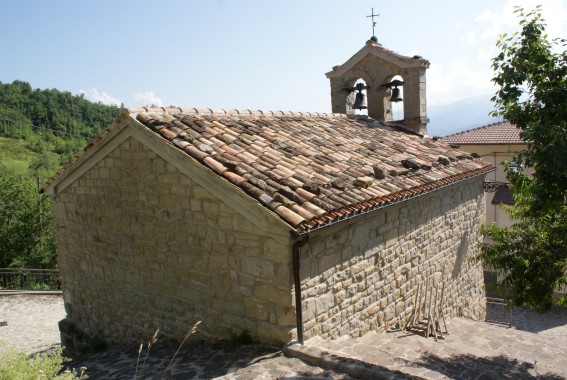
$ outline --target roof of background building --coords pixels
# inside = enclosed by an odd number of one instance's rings
[[[396,126],[366,118],[353,118],[338,114],[180,109],[176,108],[143,108],[125,110],[126,115],[153,131],[160,137],[239,188],[295,228],[299,233],[314,229],[427,193],[431,191],[493,170],[493,166],[468,153],[454,149],[443,143],[398,130]],[[97,140],[105,138],[103,133]],[[96,139],[90,146],[98,144]]]
[[[503,204],[510,205],[514,205],[514,199],[511,191],[507,184],[498,187],[493,198],[491,202],[491,204],[496,205]]]
[[[491,144],[526,144],[526,142],[520,138],[520,130],[508,121],[505,120],[473,129],[460,132],[443,137],[441,140],[449,144],[470,145],[475,145],[480,144],[484,145]]]

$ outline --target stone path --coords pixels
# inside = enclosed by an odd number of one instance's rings
[[[57,322],[65,317],[65,313],[62,299],[60,295],[9,294],[2,294],[0,298],[0,322],[6,322],[7,326],[0,326],[0,352],[10,347],[28,353],[43,350],[61,342]]]
[[[232,346],[227,344],[192,343],[181,349],[168,371],[165,379],[210,379],[243,380],[301,379],[320,380],[351,380],[350,376],[329,370],[324,370],[314,365],[309,365],[298,359],[285,357],[280,348],[257,345]],[[29,353],[40,351],[60,344],[58,322],[65,317],[65,313],[61,296],[25,295],[8,295],[0,293],[0,322],[6,321],[8,326],[0,326],[0,353],[8,348],[12,348]],[[144,350],[138,363],[138,346],[113,347],[102,352],[73,357],[71,362],[67,363],[70,368],[87,367],[87,373],[91,379],[133,379],[136,374],[138,379],[160,379],[178,347],[161,347],[158,343],[150,352],[144,365]]]
[[[82,366],[87,367],[87,373],[91,379],[134,379],[137,372],[137,379],[159,379],[166,370],[166,379],[222,379],[229,380],[238,379],[263,380],[282,379],[342,380],[353,379],[349,376],[329,370],[324,370],[314,365],[309,365],[296,358],[288,358],[277,348],[255,345],[231,346],[206,343],[193,343],[182,349],[177,355],[171,366],[167,369],[177,347],[162,347],[152,348],[146,360],[144,350],[139,361],[137,355],[137,347],[128,346],[112,348],[103,352],[75,358],[69,364],[73,369]]]
[[[554,307],[551,312],[542,315],[522,309],[515,309],[512,314],[512,327],[502,323],[484,323],[458,318],[447,321],[449,335],[437,342],[432,338],[428,339],[405,331],[390,331],[386,333],[370,333],[358,339],[344,338],[332,341],[327,341],[317,338],[308,340],[304,347],[290,346],[285,353],[301,358],[307,362],[329,368],[334,368],[362,378],[383,378],[374,374],[386,370],[394,372],[393,378],[458,379],[567,379],[567,309]],[[506,320],[490,307],[488,317],[493,320]]]
[[[371,333],[359,339],[342,338],[334,341],[310,339],[305,346],[291,345],[285,349],[286,356],[277,348],[258,345],[237,346],[192,342],[180,351],[166,374],[167,379],[290,379],[346,380],[355,378],[364,379],[539,379],[567,379],[567,309],[555,308],[549,313],[541,315],[522,309],[515,309],[512,315],[512,327],[499,323],[484,323],[455,318],[448,321],[449,336],[439,342],[402,331],[392,331],[385,333]],[[57,322],[65,316],[61,296],[33,295],[0,295],[0,322],[6,321],[8,326],[0,326],[0,340],[19,350],[30,353],[60,344]],[[137,372],[139,379],[160,378],[177,347],[163,347],[158,345],[151,350],[145,363],[143,351],[136,373],[137,347],[125,346],[111,348],[99,353],[73,357],[69,365],[74,368],[85,365],[90,379],[132,379]],[[497,314],[497,309],[489,308],[489,319],[504,321],[506,316]],[[0,353],[8,346],[0,342]]]

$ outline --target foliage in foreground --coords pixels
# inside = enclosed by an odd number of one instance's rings
[[[89,378],[86,372],[87,368],[73,369],[64,368],[64,362],[71,361],[63,356],[63,348],[60,347],[28,356],[23,353],[15,351],[8,351],[0,352],[0,380],[33,380],[42,379],[81,380]],[[157,341],[159,329],[154,332],[147,344],[142,363],[140,363],[144,346],[143,342],[139,345],[134,379],[142,378],[150,370],[147,366],[147,361],[153,346]],[[168,371],[183,346],[196,332],[201,321],[197,321],[188,331],[161,375],[160,379],[165,379]]]
[[[515,205],[507,209],[515,222],[510,228],[491,225],[481,227],[481,233],[490,240],[481,244],[481,252],[478,258],[498,271],[504,278],[499,284],[504,291],[505,296],[518,306],[525,306],[543,312],[548,311],[554,303],[567,305],[567,295],[560,298],[554,298],[554,292],[563,286],[567,286],[567,51],[558,54],[554,51],[565,47],[565,40],[556,40],[552,43],[547,40],[544,21],[541,17],[541,7],[526,14],[519,6],[515,12],[519,14],[522,31],[511,36],[502,35],[497,44],[501,52],[492,62],[496,74],[493,80],[500,88],[493,99],[496,105],[495,115],[504,117],[519,128],[521,138],[528,143],[528,149],[517,156],[516,161],[526,168],[534,168],[531,176],[523,172],[507,170],[507,178],[511,184]]]
[[[0,164],[0,267],[53,268],[57,267],[56,258],[56,242],[51,203],[47,197],[38,193],[36,184],[32,179],[9,172],[5,167]]]
[[[0,354],[0,380],[17,380],[58,379],[66,380],[77,379],[89,379],[85,372],[87,368],[83,367],[79,370],[63,369],[63,364],[69,360],[63,357],[61,348],[57,348],[33,355],[29,357],[22,353],[12,351],[8,351]]]
[[[520,219],[510,227],[500,227],[494,224],[481,227],[483,234],[493,240],[481,244],[481,256],[485,263],[496,269],[500,270],[504,277],[499,284],[506,297],[518,306],[523,306],[543,312],[548,311],[554,303],[567,305],[567,296],[556,298],[553,294],[562,286],[567,285],[566,271],[567,265],[567,207],[563,206],[553,215],[548,214],[538,217],[531,216],[517,206],[510,211],[512,215],[522,214]]]

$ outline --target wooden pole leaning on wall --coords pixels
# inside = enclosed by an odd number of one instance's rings
[[[444,334],[448,334],[443,308],[444,296],[444,284],[434,285],[432,280],[427,279],[423,287],[423,283],[418,286],[412,311],[405,325],[406,330],[419,334],[423,333],[425,337],[433,336],[436,341],[440,338],[444,339]]]
[[[419,283],[417,291],[414,300],[414,307],[413,307],[410,315],[406,322],[405,326],[404,327],[405,330],[409,330],[410,326],[414,325],[418,319],[418,311],[417,313],[418,308],[416,306],[418,303],[420,299],[420,295],[422,287],[422,283]]]

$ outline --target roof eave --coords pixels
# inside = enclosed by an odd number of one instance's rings
[[[324,221],[325,215],[305,222],[298,226],[295,233],[297,237],[309,234],[309,233],[344,222],[348,221],[353,219],[401,202],[416,198],[458,183],[467,180],[483,175],[485,175],[496,170],[494,165],[490,164],[482,168],[456,175],[430,183],[404,190],[368,201],[362,202],[367,207],[361,207],[357,209],[356,205],[351,207],[332,211],[335,213],[341,213],[345,215],[331,220]]]

